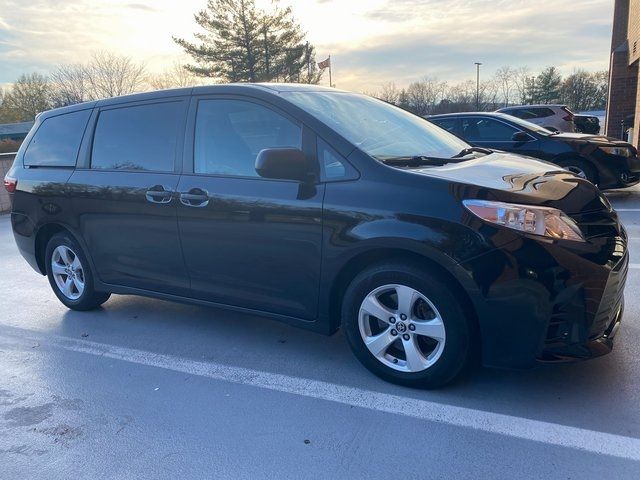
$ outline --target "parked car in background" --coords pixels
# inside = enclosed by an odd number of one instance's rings
[[[42,113],[27,137],[4,181],[13,203],[11,221],[18,250],[37,272],[46,276],[58,299],[71,310],[98,308],[112,293],[141,295],[232,308],[328,334],[342,328],[355,355],[369,370],[390,381],[410,386],[437,387],[454,379],[468,364],[480,358],[488,365],[527,368],[538,364],[592,358],[609,352],[623,313],[623,292],[628,263],[626,231],[609,203],[592,183],[537,159],[479,149],[419,117],[370,97],[316,86],[243,84],[194,87],[100,100]],[[238,320],[235,336],[250,326]]]
[[[552,132],[537,125],[503,113],[484,113],[478,112],[437,115],[428,117],[428,120],[463,139],[473,145],[486,148],[512,152],[552,162],[589,180],[603,189],[608,189],[632,186],[640,181],[640,160],[634,147],[626,142],[598,135]]]
[[[575,128],[576,132],[580,133],[591,134],[599,134],[601,126],[600,125],[600,121],[598,117],[593,115],[574,114],[574,120]]]
[[[504,113],[530,122],[541,126],[551,131],[568,132],[575,132],[574,113],[570,111],[566,105],[526,105],[522,106],[517,106],[507,107],[497,110],[497,112]]]

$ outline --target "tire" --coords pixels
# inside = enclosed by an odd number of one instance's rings
[[[561,162],[557,163],[564,168],[571,171],[576,174],[582,178],[584,178],[597,185],[598,181],[598,177],[596,172],[592,165],[586,161],[577,158],[573,159],[562,160]]]
[[[370,267],[357,275],[346,290],[342,307],[342,326],[350,346],[355,355],[366,368],[383,379],[393,383],[416,388],[438,388],[452,381],[461,374],[471,355],[471,323],[455,293],[446,280],[431,272],[402,263],[387,263]],[[397,307],[398,292],[405,299],[401,308]],[[379,318],[389,314],[387,319]],[[374,354],[379,349],[382,353]],[[375,314],[366,313],[373,310]]]
[[[46,245],[45,258],[48,279],[52,289],[60,301],[70,309],[84,311],[97,308],[109,299],[111,293],[105,292],[98,292],[94,290],[92,271],[86,255],[78,243],[68,233],[58,233],[53,236]]]

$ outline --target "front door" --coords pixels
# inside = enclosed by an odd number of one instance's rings
[[[320,276],[322,204],[324,185],[260,178],[255,170],[255,160],[259,151],[265,148],[290,147],[302,148],[302,125],[269,105],[245,97],[209,98],[193,99],[190,124],[194,126],[187,135],[187,158],[192,159],[184,168],[192,172],[183,174],[178,185],[179,196],[178,217],[182,246],[194,296],[218,303],[254,309],[311,320],[316,317]]]
[[[494,118],[484,117],[464,117],[462,120],[462,137],[468,142],[475,146],[517,153],[522,155],[539,156],[539,141],[534,137],[529,135],[529,141],[513,141],[513,135],[522,131],[507,123]]]
[[[105,283],[179,295],[189,295],[189,281],[182,257],[178,232],[176,206],[178,200],[175,193],[178,182],[188,98],[103,107],[99,112],[94,133],[84,155],[68,183],[80,232],[87,245],[100,279]]]

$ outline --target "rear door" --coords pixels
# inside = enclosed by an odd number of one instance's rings
[[[89,140],[84,147],[81,163],[69,180],[68,185],[80,231],[88,247],[100,279],[106,283],[180,295],[189,294],[189,281],[182,257],[177,226],[176,197],[175,193],[178,182],[188,98],[173,98],[102,107],[93,114],[97,117]]]
[[[524,155],[536,156],[539,154],[540,142],[534,137],[529,135],[527,141],[514,141],[513,135],[521,130],[503,121],[493,118],[481,116],[474,117],[469,116],[462,118],[461,126],[462,130],[462,138],[473,145],[481,147],[512,152]]]
[[[178,215],[182,245],[194,296],[205,300],[313,320],[317,312],[321,254],[323,184],[304,184],[294,181],[260,178],[255,170],[256,155],[264,148],[293,147],[301,148],[315,160],[315,140],[303,142],[303,137],[316,138],[292,117],[268,104],[248,97],[210,96],[193,98],[186,143],[184,172],[178,187],[180,197]]]

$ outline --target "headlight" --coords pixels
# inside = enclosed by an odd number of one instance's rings
[[[622,147],[612,146],[610,147],[602,146],[598,148],[605,153],[612,155],[620,156],[625,157],[632,157],[633,153],[632,149],[627,147]]]
[[[471,213],[485,221],[495,224],[527,233],[551,238],[578,241],[582,242],[586,241],[582,233],[576,223],[562,211],[554,208],[524,205],[482,200],[464,200],[463,204]]]

